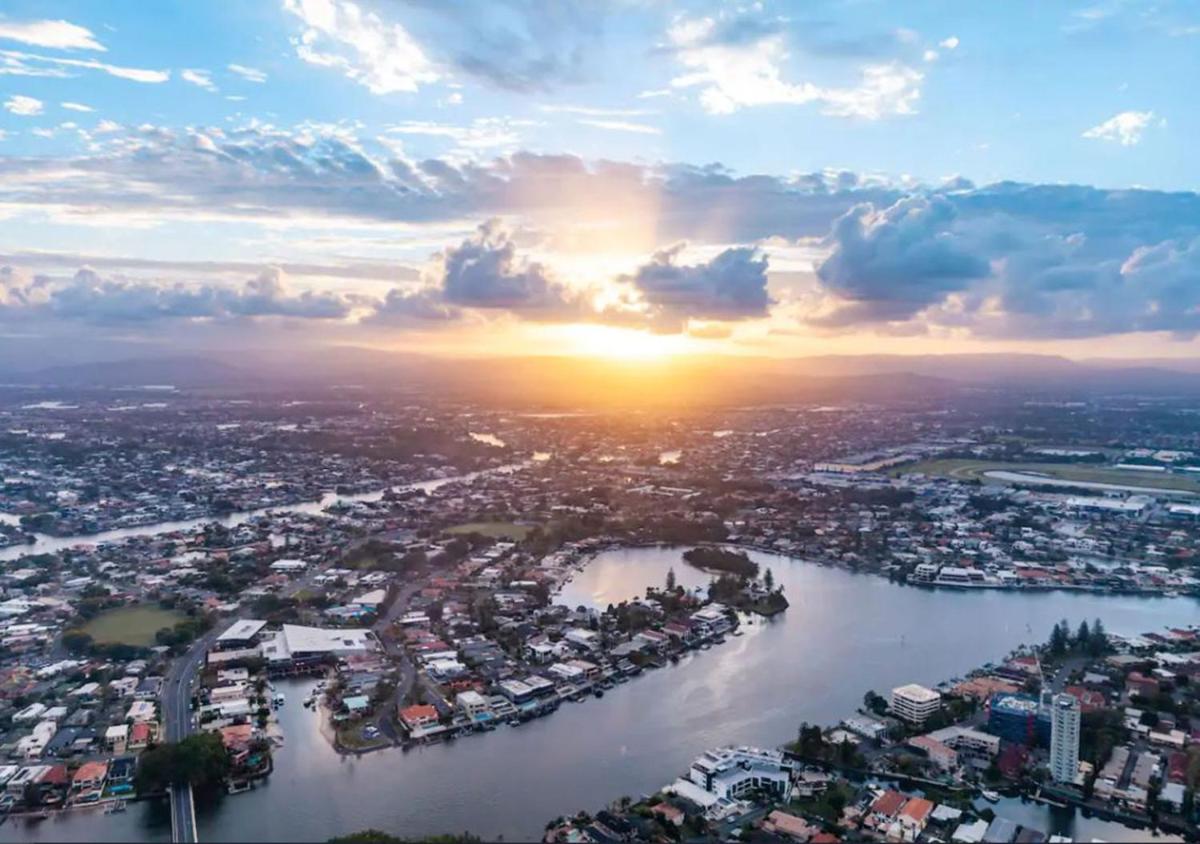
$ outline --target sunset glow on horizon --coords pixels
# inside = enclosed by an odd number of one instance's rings
[[[1151,12],[1132,30],[1123,8],[1099,17],[1047,11],[1029,25],[1011,8],[948,11],[927,3],[806,10],[775,2],[738,9],[707,3],[634,5],[615,15],[601,3],[549,21],[522,4],[440,6],[293,0],[235,8],[173,3],[172,30],[197,33],[182,45],[152,13],[65,0],[46,21],[44,4],[14,0],[0,18],[0,217],[0,342],[19,360],[66,359],[68,346],[119,357],[147,350],[363,346],[444,355],[562,355],[642,361],[717,354],[780,357],[824,354],[1042,352],[1080,357],[1195,356],[1200,322],[1200,174],[1188,143],[1200,127],[1182,92],[1159,84],[1195,70],[1186,19]],[[1047,67],[1010,61],[1027,43],[1063,57],[1095,82],[1081,95],[1047,82]]]

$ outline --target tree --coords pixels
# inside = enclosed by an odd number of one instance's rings
[[[873,690],[870,690],[864,694],[863,703],[864,709],[875,713],[881,715],[886,713],[888,705],[887,700]]]
[[[765,571],[763,580],[764,582],[764,586],[768,592],[774,592],[775,581],[772,569],[768,567]]]
[[[1088,645],[1088,653],[1093,656],[1100,656],[1107,652],[1109,647],[1106,631],[1102,622],[1099,618],[1096,618],[1091,628],[1090,639]]]
[[[1091,646],[1092,641],[1091,636],[1091,632],[1088,623],[1086,620],[1081,621],[1075,637],[1075,648],[1086,652]]]
[[[1057,656],[1061,656],[1065,654],[1070,644],[1070,636],[1067,621],[1063,620],[1053,626],[1048,645],[1051,654]]]
[[[673,567],[668,569],[666,577],[666,592],[673,592],[677,589],[676,575]]]
[[[73,654],[81,654],[89,651],[93,643],[93,638],[81,629],[74,628],[65,631],[62,635],[62,643],[64,648],[69,652]]]
[[[230,758],[218,733],[202,733],[187,737],[178,743],[167,743],[148,749],[140,756],[136,778],[138,794],[151,794],[160,792],[172,784],[188,783],[194,788],[201,791],[211,789],[222,784],[230,770]]]

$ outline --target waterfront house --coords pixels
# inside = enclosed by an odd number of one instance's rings
[[[434,706],[426,704],[420,704],[401,708],[399,712],[400,722],[412,738],[419,738],[438,731],[440,727],[438,711]]]
[[[108,769],[108,764],[104,761],[90,761],[83,764],[75,773],[72,779],[72,789],[79,790],[100,789],[103,785]]]

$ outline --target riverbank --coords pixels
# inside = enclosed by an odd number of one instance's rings
[[[710,748],[732,743],[771,746],[794,734],[799,722],[833,723],[862,705],[863,690],[952,679],[1031,640],[1043,640],[1057,620],[1103,617],[1109,632],[1130,634],[1196,622],[1192,600],[1069,593],[970,592],[954,596],[752,551],[759,565],[771,566],[793,606],[779,617],[742,625],[743,635],[615,687],[601,699],[591,697],[516,728],[495,729],[487,738],[418,746],[400,754],[382,752],[353,757],[337,753],[321,733],[314,712],[299,705],[317,683],[315,677],[274,680],[289,702],[277,714],[286,737],[271,778],[250,792],[198,809],[199,838],[204,841],[323,841],[357,828],[372,827],[413,839],[462,829],[489,839],[534,840],[541,837],[545,820],[623,794],[650,794],[686,769],[697,755]],[[600,607],[660,585],[673,565],[683,587],[706,586],[708,576],[678,565],[679,548],[616,549],[597,555],[560,594],[559,602]],[[43,823],[26,835],[16,826],[0,827],[0,842],[169,840],[169,821],[161,807],[133,803],[125,814]],[[1078,840],[1119,839],[1085,825]],[[1050,806],[1028,805],[1048,829]]]
[[[511,472],[527,466],[532,461],[524,461],[456,475],[441,476],[405,484],[387,486],[360,493],[341,495],[335,492],[326,492],[320,498],[303,500],[291,505],[262,507],[211,517],[201,517],[172,521],[161,521],[138,526],[116,528],[97,532],[60,536],[34,532],[34,542],[0,548],[0,562],[17,560],[25,556],[47,553],[54,553],[78,546],[91,546],[137,538],[197,531],[212,523],[226,527],[236,527],[258,517],[296,513],[319,514],[339,502],[378,501],[388,494],[419,490],[429,492],[449,484],[467,482],[486,474]]]

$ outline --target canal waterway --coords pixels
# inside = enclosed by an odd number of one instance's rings
[[[235,527],[255,518],[269,514],[319,514],[336,503],[378,501],[389,491],[423,490],[428,492],[451,483],[466,482],[485,474],[512,471],[527,464],[508,465],[466,474],[446,477],[354,494],[326,493],[318,499],[294,504],[239,511],[220,516],[154,523],[90,534],[59,536],[35,533],[35,542],[0,548],[0,561],[14,560],[26,555],[52,553],[76,547],[122,541],[129,538],[195,531],[207,524],[215,523],[228,527]],[[0,519],[13,520],[12,514],[0,514]],[[18,520],[9,523],[19,524]]]
[[[371,826],[405,837],[463,831],[512,840],[537,839],[547,820],[582,809],[596,809],[619,796],[648,794],[677,777],[701,750],[727,743],[775,746],[791,739],[802,721],[829,725],[854,712],[868,688],[883,692],[905,682],[935,684],[1002,657],[1018,644],[1044,640],[1055,621],[1102,617],[1110,632],[1136,633],[1196,622],[1198,605],[1193,598],[1137,597],[1065,592],[941,591],[897,585],[884,579],[752,551],[754,561],[770,567],[792,605],[782,616],[743,625],[744,635],[613,688],[604,698],[565,704],[554,714],[532,722],[409,751],[389,749],[359,757],[339,756],[319,734],[316,714],[299,706],[312,681],[282,682],[288,703],[279,711],[287,742],[276,756],[276,771],[263,787],[197,810],[201,841],[319,841]],[[644,594],[645,586],[661,584],[672,566],[681,585],[701,586],[710,576],[683,563],[680,548],[639,548],[607,551],[590,562],[558,595],[561,603],[599,606]],[[0,840],[167,840],[166,816],[138,803],[122,815],[53,819],[29,828],[15,821],[0,827]],[[1027,823],[1066,824],[1037,805]],[[1090,832],[1092,822],[1080,817],[1071,828]],[[1116,841],[1110,830],[1094,834]]]

